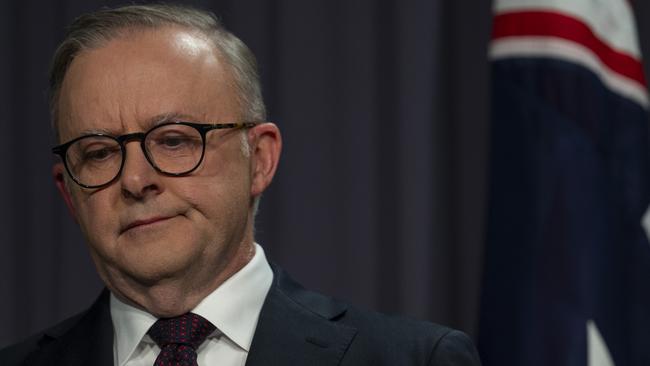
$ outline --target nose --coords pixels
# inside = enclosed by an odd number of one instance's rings
[[[127,141],[124,143],[125,159],[120,178],[121,191],[123,196],[128,199],[143,200],[156,195],[162,192],[162,186],[160,176],[151,164],[147,160],[141,147],[139,141]]]

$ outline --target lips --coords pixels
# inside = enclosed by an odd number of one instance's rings
[[[168,220],[172,218],[174,216],[160,216],[156,217],[153,217],[145,219],[140,219],[129,222],[127,225],[122,228],[121,233],[123,233],[135,228],[142,227]]]

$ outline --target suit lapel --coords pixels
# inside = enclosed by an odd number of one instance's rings
[[[75,318],[47,331],[38,344],[39,348],[28,357],[25,364],[31,366],[80,366],[84,365],[103,366],[113,366],[113,331],[109,305],[109,292],[105,289],[98,299],[88,311],[79,317]]]
[[[338,366],[358,330],[339,323],[335,320],[345,313],[347,307],[327,297],[306,290],[292,280],[280,269],[273,266],[274,280],[263,306],[247,360],[246,366],[270,366],[293,365]],[[38,344],[38,348],[26,359],[25,366],[113,366],[113,330],[109,305],[109,293],[106,289],[87,312],[47,331]]]
[[[274,267],[274,282],[265,301],[247,360],[246,366],[302,365],[329,366],[338,365],[356,333],[356,329],[339,323],[333,320],[345,312],[345,307],[324,296],[303,289],[278,268]]]

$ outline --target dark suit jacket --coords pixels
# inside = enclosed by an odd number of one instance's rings
[[[463,333],[438,325],[389,316],[357,309],[317,293],[306,290],[292,280],[280,269],[274,268],[274,281],[263,306],[246,364],[248,366],[298,365],[323,366],[379,365],[402,366],[412,365],[455,366],[470,366],[480,365],[477,353],[471,341]],[[113,366],[113,332],[109,306],[109,292],[105,290],[88,311],[67,320],[23,342],[0,351],[0,365],[5,366],[82,366]]]

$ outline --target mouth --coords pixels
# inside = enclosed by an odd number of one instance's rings
[[[144,228],[152,226],[157,224],[162,223],[172,218],[174,216],[161,216],[159,217],[155,217],[139,220],[132,221],[121,230],[121,234],[136,228]]]

